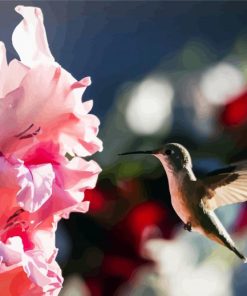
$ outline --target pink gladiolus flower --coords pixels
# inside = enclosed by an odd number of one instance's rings
[[[0,219],[0,226],[2,230],[0,234],[0,283],[2,273],[11,272],[16,273],[16,268],[22,266],[23,270],[19,275],[21,279],[25,272],[29,279],[30,289],[34,282],[35,286],[34,291],[53,292],[46,295],[56,295],[59,291],[61,287],[62,281],[60,270],[55,261],[56,248],[55,247],[55,238],[54,234],[57,223],[61,217],[67,218],[72,211],[85,212],[88,210],[88,202],[83,202],[84,195],[84,191],[95,186],[100,169],[96,162],[92,161],[86,161],[80,158],[74,158],[70,161],[58,154],[59,150],[57,145],[50,143],[41,144],[29,150],[24,157],[24,161],[18,160],[12,157],[6,158],[2,155],[0,158],[0,182],[1,204],[2,213]]]
[[[16,11],[21,14],[24,18],[13,32],[13,44],[22,61],[13,60],[8,65],[4,44],[0,43],[0,192],[1,209],[0,222],[0,291],[5,295],[58,295],[63,281],[60,269],[55,260],[57,252],[55,245],[55,232],[58,221],[62,218],[68,218],[71,212],[80,212],[85,213],[88,209],[90,203],[84,200],[84,190],[94,188],[101,169],[95,161],[87,161],[76,156],[87,156],[102,150],[102,143],[97,137],[99,122],[98,118],[92,114],[88,114],[92,107],[92,101],[81,103],[81,97],[86,88],[91,82],[89,76],[78,81],[69,73],[56,63],[49,49],[41,9],[32,7],[17,6]],[[73,157],[70,161],[65,156],[67,152]]]
[[[33,214],[32,219],[39,223],[51,215],[67,218],[70,212],[85,212],[88,210],[89,202],[83,202],[85,190],[94,188],[99,174],[101,170],[98,164],[94,160],[86,161],[81,158],[75,157],[70,161],[58,154],[59,150],[58,146],[50,142],[48,143],[43,143],[30,149],[24,156],[24,162],[29,170],[47,169],[46,178],[41,178],[45,184],[43,187],[41,182],[37,187],[35,183],[34,185],[35,179],[34,177],[31,184],[37,191],[42,191],[34,194],[25,183],[29,176],[24,176],[23,180],[20,183],[22,189],[18,192],[17,199],[20,205],[28,212]],[[53,172],[55,177],[51,185],[48,179],[49,173],[52,179],[52,174],[50,170]],[[44,203],[42,199],[37,199],[36,196],[45,196],[50,195],[49,196]],[[49,195],[49,192],[53,193]]]
[[[17,236],[9,238],[5,243],[0,242],[1,265],[0,266],[0,289],[3,295],[23,295],[58,295],[62,285],[63,280],[61,276],[61,271],[54,258],[46,259],[43,251],[39,250],[31,250],[25,251],[21,238]]]
[[[91,84],[89,76],[78,81],[58,64],[54,60],[50,52],[43,23],[43,17],[40,8],[31,7],[17,6],[16,11],[21,14],[24,18],[16,28],[12,36],[13,44],[22,61],[13,60],[7,65],[5,48],[2,43],[0,47],[0,73],[1,77],[0,90],[1,101],[0,110],[0,151],[6,155],[10,153],[14,153],[20,156],[33,144],[38,142],[51,140],[55,143],[59,143],[59,148],[62,154],[68,153],[72,155],[85,156],[102,150],[102,143],[97,137],[99,122],[96,116],[87,113],[92,109],[92,101],[82,103],[81,98],[87,86]]]
[[[37,176],[30,181],[29,171],[22,161],[12,158],[6,159],[3,155],[0,158],[0,189],[1,197],[0,236],[0,290],[6,295],[32,295],[39,292],[39,296],[44,292],[53,292],[49,295],[57,295],[61,288],[62,282],[61,271],[55,260],[54,252],[56,254],[54,233],[56,225],[55,217],[51,216],[38,225],[32,218],[31,214],[25,211],[19,205],[18,199],[23,196],[24,180],[26,180],[27,188],[33,188],[33,197],[40,196],[38,192],[40,190],[46,192],[51,196],[51,189],[52,183],[45,178],[41,178],[39,183],[40,187],[36,186]],[[29,279],[26,282],[26,290],[20,293],[22,288],[15,287],[14,283],[18,284],[18,277],[22,283],[24,272]],[[41,176],[48,165],[34,165],[32,168],[36,175]],[[40,236],[44,237],[45,232],[50,237],[42,242],[46,244],[45,249],[40,243]],[[50,167],[48,170],[49,178],[54,179],[54,175]],[[15,275],[14,280],[7,285],[6,274],[8,279]],[[26,200],[26,204],[29,206],[30,202]],[[43,187],[46,187],[45,191]]]

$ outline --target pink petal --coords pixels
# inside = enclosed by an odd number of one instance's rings
[[[23,245],[21,240],[20,237],[12,237],[8,239],[6,243],[4,243],[0,241],[0,257],[1,259],[0,272],[5,271],[7,266],[8,267],[14,268],[20,263],[22,259]]]
[[[35,251],[31,251],[25,252],[27,253],[23,255],[23,268],[27,275],[33,282],[42,287],[48,285],[52,283],[52,279],[50,279],[47,275],[47,271],[48,267],[41,251],[37,251],[33,250]]]
[[[49,46],[47,41],[46,32],[43,23],[43,15],[41,9],[34,7],[27,7],[20,5],[14,9],[23,16],[23,19],[15,29],[13,33],[12,38],[13,45],[18,53],[22,62],[26,65],[32,67],[41,62],[46,63],[54,62],[54,59],[50,51]]]
[[[42,221],[47,219],[48,217],[53,215],[56,216],[62,217],[63,213],[67,213],[71,207],[78,205],[78,203],[82,202],[82,201],[84,197],[84,193],[80,192],[70,191],[68,190],[66,191],[56,185],[54,185],[52,198],[49,199],[43,206],[39,211],[37,211],[35,217],[34,215],[35,223],[38,223]]]
[[[40,210],[36,212],[37,214],[35,218],[35,223],[39,223],[44,220],[48,218],[52,213],[58,220],[58,221],[62,218],[68,219],[70,214],[74,212],[86,213],[88,211],[90,202],[87,201],[83,202],[84,197],[84,193],[76,191],[71,191],[69,190],[65,191],[60,188],[55,186],[53,190],[53,198],[48,201]]]
[[[35,245],[36,248],[42,250],[44,254],[46,259],[50,262],[55,259],[58,250],[55,246],[55,232],[57,228],[57,222],[53,218],[51,215],[46,221],[42,221],[41,224],[39,224],[38,228],[33,229],[32,234],[32,241]]]
[[[84,159],[78,157],[74,157],[65,167],[62,171],[60,168],[60,177],[62,177],[63,181],[63,188],[66,190],[84,190],[92,188],[96,187],[95,186],[97,181],[98,175],[101,171],[101,169],[98,164],[94,161],[93,160],[89,161],[85,161]]]
[[[14,157],[8,158],[8,159],[3,156],[0,156],[0,188],[13,188],[13,189],[18,187],[17,178],[17,177],[22,169],[23,167],[23,161],[15,159]]]
[[[60,293],[61,287],[57,288],[55,287],[51,288],[49,292],[44,292],[42,288],[36,285],[29,279],[21,266],[8,271],[3,273],[0,273],[0,290],[2,295],[7,296],[41,296],[41,295],[46,296],[56,296]]]
[[[3,153],[8,154],[15,152],[21,157],[20,151],[24,152],[24,148],[28,149],[32,145],[36,142],[41,141],[48,141],[52,140],[55,144],[59,144],[61,152],[75,154],[82,156],[89,155],[97,151],[102,149],[102,143],[97,137],[99,122],[96,116],[85,113],[92,107],[92,102],[81,103],[81,96],[85,88],[78,89],[71,91],[69,86],[76,81],[68,72],[53,65],[45,66],[42,65],[28,71],[21,83],[20,87],[10,93],[2,100],[0,100],[0,149]],[[39,86],[42,81],[42,87]]]
[[[5,154],[8,154],[5,152],[9,151],[9,147],[12,146],[12,148],[15,152],[18,148],[19,144],[24,145],[23,141],[21,142],[17,137],[16,139],[16,134],[20,132],[24,127],[26,128],[30,124],[28,118],[23,118],[20,120],[18,115],[18,111],[19,107],[23,102],[23,88],[17,88],[12,92],[8,94],[5,98],[0,100],[0,135],[1,133],[0,142],[0,151]]]
[[[21,171],[23,167],[23,162],[12,158],[7,159],[3,156],[0,157],[0,191],[1,203],[1,207],[0,224],[2,229],[9,217],[17,210],[18,210],[18,206],[16,202],[16,194],[19,189],[18,180],[18,176]]]
[[[20,62],[15,59],[11,61],[9,65],[7,64],[6,53],[6,49],[4,43],[0,42],[0,78],[1,76],[0,83],[0,98],[3,98],[8,92],[12,91],[18,87],[22,79],[23,79],[27,72],[29,68],[25,66]]]
[[[61,217],[65,219],[69,219],[69,215],[73,212],[76,213],[84,213],[88,212],[90,203],[89,201],[84,201],[86,202],[81,202],[76,205],[66,209],[66,210],[62,212]]]
[[[1,273],[10,271],[11,270],[16,270],[20,265],[22,267],[32,284],[25,289],[31,294],[22,294],[25,295],[33,295],[30,291],[38,291],[37,287],[40,287],[43,293],[36,294],[38,295],[57,295],[61,288],[63,280],[61,274],[61,270],[55,260],[57,250],[55,247],[55,231],[57,222],[49,217],[48,221],[43,221],[37,226],[33,228],[31,226],[26,230],[27,234],[32,241],[33,245],[32,249],[24,250],[24,243],[21,237],[17,236],[11,237],[6,240],[6,243],[0,242],[0,281],[1,279]],[[10,291],[13,287],[9,287]],[[0,291],[2,292],[6,290],[5,289]],[[12,295],[19,295],[17,293]],[[27,280],[25,284],[27,285]]]
[[[81,204],[83,200],[84,196],[83,192],[87,189],[94,188],[97,181],[98,175],[101,171],[101,169],[96,162],[92,161],[92,160],[88,162],[81,158],[75,157],[65,166],[54,167],[56,176],[56,179],[54,183],[52,196],[42,208],[37,213],[36,219],[36,223],[45,219],[50,215],[58,215],[62,217],[68,216],[71,211],[81,211],[83,212],[87,210],[89,203]]]
[[[86,114],[90,112],[93,106],[93,100],[90,100],[82,103],[81,101],[77,100],[75,103],[73,110],[73,112],[78,119],[79,117],[79,119]]]
[[[47,292],[51,291],[56,290],[62,287],[63,279],[61,275],[61,269],[55,261],[48,263],[44,256],[42,251],[36,250],[31,250],[23,254],[23,268],[27,275],[31,280],[33,282],[39,286],[43,288],[43,292]]]
[[[5,273],[9,271],[13,270],[13,273],[20,266],[22,266],[24,271],[25,271],[26,275],[31,281],[30,286],[25,289],[26,293],[20,295],[35,295],[37,294],[31,294],[32,291],[38,291],[37,286],[42,288],[43,293],[41,293],[36,295],[42,295],[45,293],[52,293],[43,295],[59,295],[58,294],[62,286],[63,279],[61,275],[61,270],[57,263],[54,261],[55,257],[54,256],[48,260],[45,253],[42,249],[38,249],[38,248],[24,252],[23,247],[22,241],[20,237],[10,237],[5,244],[0,241],[0,281],[1,279],[1,273]],[[11,282],[8,287],[1,288],[1,292],[3,292],[8,288],[12,291]],[[4,295],[8,295],[6,291]],[[18,295],[18,293],[14,294],[12,295]],[[55,240],[55,236],[53,239]]]
[[[5,84],[7,68],[8,68],[6,56],[6,50],[5,46],[3,42],[0,42],[0,78],[1,76],[0,83],[0,98],[4,96],[4,84]]]
[[[13,59],[9,64],[5,75],[6,75],[5,83],[4,84],[3,95],[5,95],[14,90],[18,88],[21,82],[30,69],[22,63],[16,59]]]
[[[38,210],[50,197],[52,193],[52,185],[55,175],[51,164],[44,164],[42,165],[29,166],[29,169],[23,169],[22,175],[19,179],[19,184],[21,188],[17,194],[17,201],[20,206],[27,211],[32,213]]]
[[[68,122],[66,126],[61,130],[59,137],[60,142],[65,144],[61,147],[62,153],[67,152],[72,155],[82,156],[83,157],[91,155],[98,151],[102,151],[103,147],[102,142],[99,138],[97,138],[99,122],[98,118],[95,115],[87,114],[81,118],[81,120],[74,123],[71,119],[71,122]],[[80,137],[77,136],[80,135]]]
[[[86,77],[84,78],[79,81],[74,82],[71,86],[71,89],[82,88],[83,88],[87,87],[91,85],[91,77]]]

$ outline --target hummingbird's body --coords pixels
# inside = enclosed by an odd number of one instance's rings
[[[201,203],[204,197],[207,196],[207,190],[203,184],[197,180],[192,171],[193,170],[184,169],[177,175],[172,171],[166,170],[171,198],[171,202],[174,209],[177,214],[186,226],[188,223],[190,226],[190,230],[196,231],[204,235],[209,237],[214,240],[217,240],[217,238],[213,239],[215,230],[215,226],[210,219],[208,219],[202,207]]]
[[[185,171],[180,173],[178,177],[170,171],[167,172],[167,175],[168,179],[172,205],[177,214],[180,218],[185,224],[194,219],[190,216],[192,216],[193,210],[196,206],[197,202],[193,199],[189,199],[189,196],[194,196],[194,190],[196,189],[190,186],[187,186],[188,184],[195,183],[195,178],[193,174],[192,177],[186,169]]]
[[[192,169],[192,163],[189,153],[182,145],[174,143],[166,144],[164,148],[156,151],[145,151],[126,153],[125,154],[141,153],[148,154],[152,154],[160,160],[165,170],[167,175],[172,205],[177,214],[185,225],[185,229],[195,231],[200,233],[212,240],[225,246],[235,253],[241,259],[246,263],[246,257],[237,250],[233,241],[220,221],[214,213],[214,209],[222,205],[240,202],[247,200],[247,163],[235,165],[227,169],[220,170],[214,173],[210,176],[204,179],[196,179]]]

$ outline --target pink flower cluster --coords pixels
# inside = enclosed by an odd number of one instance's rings
[[[60,269],[55,260],[57,252],[55,245],[55,232],[58,221],[62,218],[67,218],[71,212],[87,212],[89,203],[84,201],[84,190],[94,188],[101,169],[95,161],[87,161],[81,158],[102,150],[102,143],[97,137],[99,122],[97,117],[89,113],[92,107],[92,101],[82,102],[81,98],[84,91],[91,84],[89,76],[78,81],[58,64],[54,60],[49,48],[43,23],[43,16],[40,8],[17,6],[16,10],[24,18],[15,29],[12,38],[13,45],[20,57],[20,61],[15,59],[7,63],[5,45],[0,43],[0,201],[1,206],[0,219],[0,290],[3,295],[58,295],[62,285],[63,280]],[[65,155],[70,155],[69,160]]]

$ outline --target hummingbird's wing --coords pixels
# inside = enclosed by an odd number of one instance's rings
[[[228,167],[218,170],[212,172],[208,174],[209,175],[201,180],[207,189],[208,187],[208,193],[206,202],[208,207],[212,210],[225,205],[247,201],[247,161],[237,163],[233,164]]]

